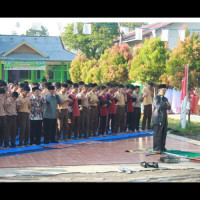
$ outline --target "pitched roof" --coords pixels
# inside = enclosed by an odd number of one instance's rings
[[[150,33],[151,35],[151,30],[153,29],[157,29],[162,28],[170,24],[172,24],[172,22],[157,22],[159,23],[147,24],[149,25],[144,25],[138,28],[143,28],[143,29],[142,33],[143,37],[149,34]],[[122,39],[123,43],[125,40],[126,42],[130,40],[134,40],[135,38],[135,30],[132,31],[128,33],[130,34],[128,34],[123,36],[123,41]],[[118,42],[119,41],[119,37],[118,37],[114,39],[114,42]]]
[[[0,35],[0,59],[5,60],[3,59],[18,60],[36,60],[57,61],[72,61],[75,57],[74,53],[71,52],[65,49],[64,48],[61,38],[57,36],[28,36],[8,35]],[[32,48],[33,52],[21,52],[15,51],[23,45],[24,45],[28,46],[31,50]]]

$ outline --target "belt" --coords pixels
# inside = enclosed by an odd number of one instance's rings
[[[118,107],[124,107],[126,105],[115,105]]]

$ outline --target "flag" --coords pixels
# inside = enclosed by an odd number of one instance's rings
[[[152,35],[155,39],[156,37],[156,30],[154,29],[152,29]]]
[[[135,28],[135,39],[138,40],[142,40],[142,29],[140,28]]]
[[[83,34],[91,34],[91,24],[89,23],[84,23],[83,30]]]
[[[161,36],[161,41],[168,41],[168,30],[164,30],[163,28]]]
[[[178,34],[181,41],[184,41],[185,37],[185,30],[178,30]]]
[[[20,22],[16,22],[16,25],[14,25],[18,28],[20,28]]]
[[[77,22],[75,22],[74,25],[74,34],[78,34]]]
[[[181,96],[181,101],[182,99],[181,106],[181,127],[184,128],[186,127],[186,111],[188,107],[189,109],[188,102],[188,72],[189,68],[188,64],[185,68],[185,73],[184,77],[182,81]]]
[[[123,32],[126,36],[129,32],[129,28],[128,27],[120,26],[120,32]]]

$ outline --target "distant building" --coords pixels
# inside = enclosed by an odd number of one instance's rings
[[[32,82],[41,82],[44,75],[44,71],[46,68],[51,69],[49,72],[49,81],[54,82],[63,82],[70,79],[69,70],[71,61],[75,59],[75,54],[65,49],[62,42],[60,37],[54,36],[29,36],[7,35],[0,35],[0,80],[4,80],[8,82],[12,82],[16,80],[20,81],[29,80]]]
[[[147,25],[144,25],[138,28],[143,28],[143,33],[142,31],[143,39],[144,40],[136,40],[135,37],[135,30],[132,31],[122,37],[122,43],[126,43],[130,46],[133,51],[139,44],[144,43],[145,39],[148,38],[152,37],[152,31],[154,28],[156,34],[156,38],[160,36],[161,36],[162,30],[163,29],[169,30],[168,39],[168,45],[170,49],[172,49],[176,46],[178,45],[178,31],[183,25],[187,25],[188,29],[190,29],[191,33],[194,32],[192,31],[199,32],[200,30],[200,23],[187,22],[183,23],[173,22],[160,22],[151,24]],[[115,39],[114,40],[114,41],[119,43],[119,37]]]

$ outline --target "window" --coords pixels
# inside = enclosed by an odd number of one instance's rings
[[[29,75],[28,70],[20,70],[20,79],[29,79]]]

